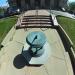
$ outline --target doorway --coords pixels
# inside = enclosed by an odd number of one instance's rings
[[[45,8],[48,9],[50,8],[50,0],[45,0]]]
[[[41,0],[35,0],[34,4],[35,6],[35,8],[39,8],[40,10]]]
[[[30,0],[25,0],[26,8],[28,11],[30,8],[30,4],[31,6]]]
[[[21,8],[21,0],[16,0],[17,6],[19,8]]]

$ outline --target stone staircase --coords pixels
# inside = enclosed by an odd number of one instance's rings
[[[18,20],[18,23],[16,25],[16,29],[27,28],[40,28],[38,27],[42,28],[46,28],[54,26],[51,14],[50,16],[46,15],[33,15],[27,16],[23,14],[22,14]]]

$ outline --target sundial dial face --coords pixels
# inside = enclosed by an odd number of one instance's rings
[[[46,40],[46,37],[44,33],[42,32],[40,32],[36,31],[38,32],[34,32],[28,33],[30,34],[26,37],[28,38],[26,39],[28,44],[35,47],[41,47],[45,44]]]

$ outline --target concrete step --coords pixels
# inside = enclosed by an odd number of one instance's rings
[[[26,17],[50,17],[52,16],[42,15],[31,15],[27,16],[23,16]]]
[[[50,22],[22,22],[21,25],[32,24],[48,24],[52,25],[52,23]]]
[[[43,25],[38,24],[40,25],[35,25],[31,24],[33,25],[22,25],[16,26],[16,29],[27,28],[50,28],[48,27],[53,28],[52,26],[48,24],[47,26],[46,24],[42,26]]]
[[[51,20],[44,20],[40,19],[42,20],[36,19],[32,20],[34,19],[30,19],[28,20],[22,20],[22,22],[31,22],[35,21],[44,22],[51,22]]]
[[[49,17],[23,17],[23,21],[25,19],[52,19]]]

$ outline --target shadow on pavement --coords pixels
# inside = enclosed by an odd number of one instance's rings
[[[35,65],[36,64],[30,65],[29,63],[30,59],[31,61],[32,55],[31,56],[29,51],[24,51],[20,54],[19,54],[14,58],[13,63],[14,67],[18,69],[21,69],[25,67],[25,66],[34,67],[40,67],[41,65],[42,64],[38,65],[37,64]],[[24,56],[23,57],[23,55],[24,55]]]
[[[28,64],[26,60],[25,59],[22,54],[17,55],[14,59],[13,63],[14,67],[18,68],[16,69],[21,69],[27,65]]]

